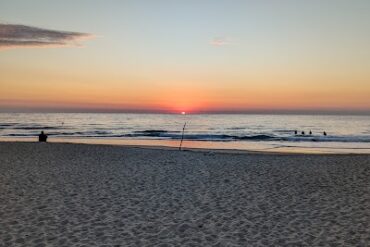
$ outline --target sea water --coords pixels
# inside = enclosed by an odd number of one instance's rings
[[[146,145],[178,147],[182,136],[182,131],[185,123],[183,148],[201,148],[234,149],[261,151],[337,152],[354,153],[370,153],[370,115],[273,115],[253,114],[131,114],[117,113],[113,114],[97,113],[0,113],[0,140],[17,140],[34,141],[39,133],[43,130],[49,137],[49,141],[63,142]],[[325,131],[327,135],[323,135]]]

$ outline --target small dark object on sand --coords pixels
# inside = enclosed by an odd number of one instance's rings
[[[303,135],[305,135],[305,132],[303,131],[300,133]]]
[[[324,130],[323,135],[326,136],[327,136],[327,134]]]
[[[47,142],[47,136],[42,130],[39,136],[39,142]]]

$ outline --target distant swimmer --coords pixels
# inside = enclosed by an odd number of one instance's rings
[[[312,131],[310,129],[309,134],[310,135],[312,135]]]
[[[39,136],[39,142],[47,142],[47,136],[42,130]]]
[[[294,133],[296,136],[298,134],[297,130],[295,130]]]
[[[324,130],[323,135],[326,136],[327,136],[327,134]]]
[[[300,133],[303,135],[305,135],[305,132],[303,131]]]

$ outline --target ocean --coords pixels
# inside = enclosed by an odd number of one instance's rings
[[[358,115],[285,115],[239,114],[131,114],[117,113],[113,114],[95,113],[0,113],[0,141],[35,141],[38,134],[43,130],[49,137],[49,141],[58,142],[117,144],[163,146],[179,147],[182,134],[182,130],[185,124],[183,148],[235,149],[257,151],[268,151],[330,153],[370,153],[370,116]],[[326,132],[326,137],[322,134]]]

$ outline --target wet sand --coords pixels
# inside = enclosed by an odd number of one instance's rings
[[[271,154],[255,153],[229,153],[214,151],[180,151],[164,149],[95,145],[48,143],[20,143],[2,142],[0,148],[0,246],[296,246],[370,246],[370,155]]]

